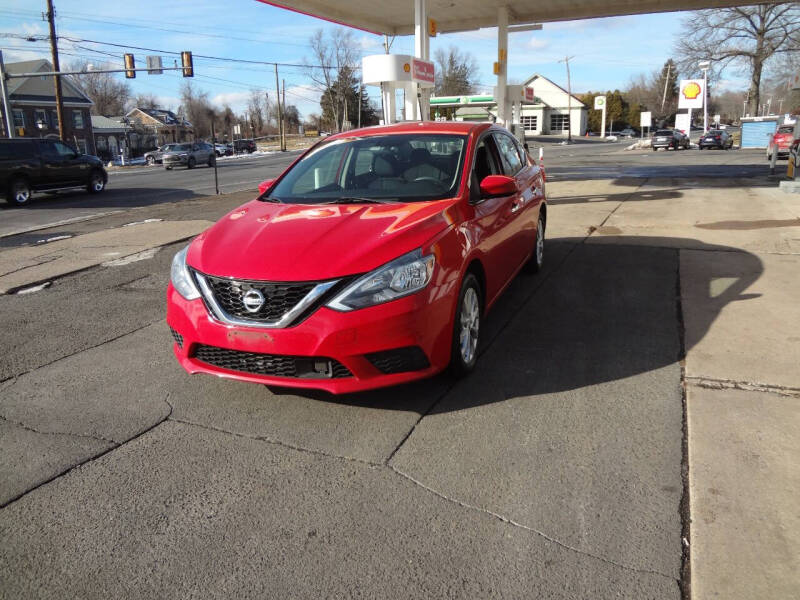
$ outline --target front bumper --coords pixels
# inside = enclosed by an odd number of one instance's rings
[[[321,389],[336,394],[355,392],[399,384],[431,376],[445,369],[449,363],[455,296],[431,285],[419,293],[377,306],[349,312],[340,312],[322,306],[298,325],[282,329],[230,326],[212,318],[202,299],[187,301],[169,284],[167,295],[167,322],[174,335],[173,351],[180,364],[189,373],[204,373],[242,381],[288,387]],[[258,372],[266,364],[286,365],[287,361],[311,366],[317,362],[332,361],[333,368],[329,375],[313,375],[304,365],[302,374],[293,376],[266,375]],[[414,369],[396,372],[396,357],[410,352],[396,350],[416,348],[406,366]],[[202,358],[221,356],[226,360],[210,364]]]
[[[161,160],[165,166],[186,166],[188,163],[188,156],[186,157],[166,157]]]

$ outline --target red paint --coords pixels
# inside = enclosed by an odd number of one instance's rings
[[[544,170],[529,160],[516,175],[487,177],[483,182],[496,193],[474,204],[470,203],[469,178],[478,138],[488,130],[502,132],[502,128],[486,124],[425,122],[396,124],[333,135],[328,140],[393,133],[457,133],[468,135],[466,159],[456,197],[436,201],[383,204],[303,205],[252,201],[231,212],[191,242],[186,263],[198,272],[221,277],[283,282],[327,280],[366,273],[418,248],[437,257],[431,281],[425,288],[414,294],[375,306],[341,313],[323,305],[297,325],[281,329],[229,326],[213,319],[202,299],[187,301],[169,285],[167,296],[167,322],[184,338],[183,348],[172,347],[181,365],[190,373],[208,373],[234,379],[292,387],[317,388],[340,394],[396,384],[430,376],[448,367],[458,294],[466,270],[475,261],[485,274],[485,306],[489,309],[533,252],[539,212],[544,203]],[[217,368],[193,358],[193,348],[198,344],[264,354],[333,358],[352,371],[353,377],[325,379],[298,379],[256,375]],[[376,369],[363,355],[408,346],[419,346],[431,365],[419,371],[387,375]],[[297,161],[272,183],[278,183]]]
[[[435,80],[435,70],[434,63],[415,58],[412,58],[412,78],[417,81],[434,84]]]

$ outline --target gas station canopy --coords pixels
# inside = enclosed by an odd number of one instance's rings
[[[428,17],[436,21],[436,30],[441,33],[472,30],[487,27],[495,27],[498,23],[497,8],[501,5],[508,8],[508,25],[515,25],[616,16],[723,7],[741,5],[743,1],[725,0],[509,0],[505,2],[489,2],[485,0],[428,0],[427,7]],[[410,35],[415,33],[415,8],[413,0],[384,2],[373,0],[337,0],[333,2],[325,0],[258,0],[265,3],[379,34],[396,35]],[[764,3],[753,0],[747,4]]]

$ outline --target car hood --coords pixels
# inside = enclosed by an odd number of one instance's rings
[[[255,200],[231,212],[197,238],[191,245],[187,258],[187,264],[203,273],[234,278],[276,281],[301,281],[322,280],[367,272],[423,245],[454,222],[455,200],[445,200],[432,202],[355,205],[293,205],[262,202]]]

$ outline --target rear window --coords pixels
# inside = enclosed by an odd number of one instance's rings
[[[708,134],[713,135],[721,135],[723,132],[720,130],[709,130]]]
[[[33,144],[31,140],[10,140],[0,143],[0,160],[17,159],[29,159],[34,157],[35,155]]]
[[[673,135],[673,131],[671,130],[659,130],[653,135],[658,136],[671,136]]]
[[[777,131],[777,133],[793,133],[794,131],[794,126],[788,125],[790,126],[780,126]]]

